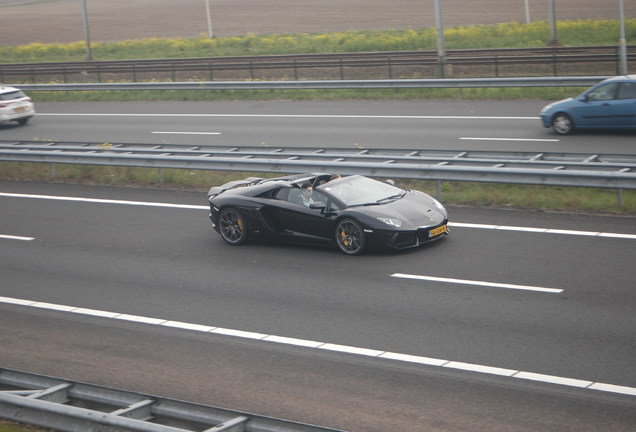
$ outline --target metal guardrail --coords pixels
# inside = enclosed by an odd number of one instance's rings
[[[149,74],[156,79],[157,73],[172,77],[172,81],[176,81],[176,75],[186,73],[207,74],[211,82],[219,72],[249,72],[250,77],[254,80],[255,74],[274,70],[293,71],[294,80],[298,80],[299,70],[331,69],[337,73],[341,79],[345,80],[345,71],[368,74],[368,68],[372,68],[391,79],[400,73],[400,67],[423,67],[434,71],[439,62],[437,50],[416,50],[412,51],[397,51],[283,55],[189,58],[85,61],[40,63],[0,64],[0,81],[6,81],[8,77],[29,79],[34,84],[39,76],[46,82],[53,76],[61,77],[66,84],[70,76],[92,76],[94,81],[101,82],[104,77],[123,75],[134,82],[143,74]],[[540,65],[557,77],[560,65],[583,64],[587,66],[602,63],[619,73],[619,48],[615,46],[513,48],[499,49],[452,49],[446,51],[445,64],[452,66],[492,66],[493,75],[500,77],[502,67],[513,65]],[[636,46],[630,44],[627,48],[628,61],[636,61]]]
[[[288,173],[317,172],[336,172],[344,175],[357,174],[370,176],[445,181],[463,181],[628,189],[636,189],[636,155],[466,151],[366,149],[318,148],[228,147],[139,144],[131,143],[117,143],[0,141],[0,161],[126,166],[207,170]]]
[[[476,78],[454,79],[408,79],[378,80],[327,80],[305,81],[237,81],[233,82],[211,81],[189,82],[155,82],[133,83],[81,83],[59,84],[6,84],[28,91],[137,91],[160,90],[288,90],[311,89],[402,89],[425,88],[471,88],[532,87],[589,87],[611,76],[575,76],[573,77],[541,77],[519,78]]]
[[[261,416],[148,395],[17,371],[9,369],[0,369],[0,418],[30,424],[63,432],[96,431],[121,432],[187,432],[191,431],[220,432],[343,432],[338,430]]]

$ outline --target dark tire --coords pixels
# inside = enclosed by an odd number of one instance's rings
[[[28,121],[30,119],[26,118],[22,118],[24,119],[19,119],[17,122],[21,125],[25,125]]]
[[[218,222],[219,226],[219,230],[222,237],[229,245],[243,245],[248,239],[248,229],[243,217],[238,210],[231,208],[227,208],[220,213]]]
[[[575,129],[574,123],[571,117],[564,113],[558,113],[553,117],[552,124],[553,129],[556,134],[561,135],[569,135],[573,133]]]
[[[360,225],[355,220],[349,219],[343,219],[338,224],[335,231],[335,241],[341,251],[349,255],[357,255],[362,253],[366,244],[364,231]]]

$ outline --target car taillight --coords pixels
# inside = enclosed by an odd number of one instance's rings
[[[15,101],[3,101],[5,102],[0,102],[0,108],[2,108],[6,107],[14,102]]]

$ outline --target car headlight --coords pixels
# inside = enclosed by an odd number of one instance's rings
[[[401,227],[402,223],[402,220],[393,218],[386,218],[378,217],[377,219],[387,224],[398,228]]]
[[[546,112],[551,108],[552,108],[552,105],[548,105],[544,107],[540,112],[540,114],[544,114]]]

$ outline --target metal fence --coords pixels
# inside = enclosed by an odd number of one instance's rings
[[[0,64],[0,82],[18,81],[32,83],[58,81],[68,82],[149,81],[199,81],[255,79],[267,80],[366,79],[392,79],[437,77],[443,72],[442,77],[480,77],[586,75],[618,75],[620,60],[618,46],[592,46],[588,47],[549,47],[506,49],[446,50],[445,68],[440,69],[437,50],[283,55],[131,60],[84,61],[45,63]],[[630,45],[626,47],[628,63],[636,61],[636,45]]]
[[[571,77],[488,78],[444,79],[367,80],[328,80],[306,81],[243,81],[225,82],[221,81],[193,82],[155,82],[133,83],[85,83],[53,84],[11,84],[27,91],[116,91],[183,90],[299,90],[322,89],[361,89],[365,90],[382,89],[465,88],[539,87],[588,87],[595,84],[610,76],[575,76]]]
[[[324,172],[336,172],[344,175],[359,174],[368,176],[445,181],[484,182],[559,186],[589,187],[622,189],[636,189],[636,155],[478,151],[409,150],[377,149],[241,147],[163,145],[130,143],[0,141],[0,161],[123,166],[184,169],[281,173]],[[619,193],[619,207],[623,204]]]
[[[343,432],[338,430],[213,407],[94,385],[27,373],[9,369],[0,369],[0,418],[26,423],[63,432],[93,431],[116,432],[188,432],[193,431],[222,432]]]

